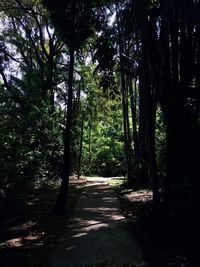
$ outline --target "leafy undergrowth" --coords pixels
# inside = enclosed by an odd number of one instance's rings
[[[199,216],[194,214],[193,210],[185,210],[173,213],[171,210],[170,216],[163,212],[163,209],[159,212],[155,214],[152,207],[152,192],[147,190],[134,191],[133,189],[123,186],[117,188],[117,195],[120,201],[123,212],[129,222],[130,229],[134,232],[142,248],[147,261],[149,263],[149,267],[200,267],[199,252],[200,228],[199,230],[200,220]]]
[[[5,207],[1,214],[2,215],[0,233],[0,261],[2,267],[13,267],[18,266],[22,267],[43,266],[47,260],[59,237],[63,232],[66,227],[68,219],[73,211],[74,206],[79,195],[84,188],[85,180],[83,179],[78,180],[74,177],[71,177],[70,181],[69,196],[69,211],[68,216],[60,216],[52,213],[59,187],[58,182],[52,182],[45,185],[27,189],[22,193],[16,193],[7,198]]]

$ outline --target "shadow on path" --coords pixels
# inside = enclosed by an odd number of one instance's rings
[[[49,262],[49,267],[62,267],[91,266],[127,266],[132,267],[139,266],[143,266],[143,258],[141,250],[135,238],[131,232],[129,232],[124,216],[121,214],[119,204],[112,189],[106,182],[106,178],[100,178],[95,181],[88,182],[87,187],[77,203],[77,207],[71,220],[63,236],[59,241],[57,246]]]

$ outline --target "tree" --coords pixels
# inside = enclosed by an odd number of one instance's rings
[[[86,1],[60,1],[59,3],[55,3],[51,1],[44,0],[45,4],[49,10],[54,24],[63,39],[66,43],[69,49],[69,62],[68,81],[67,96],[68,94],[67,103],[67,107],[66,124],[64,138],[64,160],[62,174],[62,179],[59,196],[55,208],[56,212],[62,213],[66,213],[66,206],[69,180],[71,163],[71,153],[70,149],[71,141],[72,111],[73,97],[73,78],[75,59],[75,53],[89,36],[91,35],[92,31],[92,2]],[[87,16],[87,20],[85,19]]]
[[[1,23],[4,24],[0,37],[0,55],[1,59],[0,70],[0,74],[2,78],[1,93],[1,130],[2,134],[1,147],[4,152],[1,156],[1,170],[3,174],[4,184],[7,188],[14,188],[16,184],[22,185],[32,182],[40,177],[44,178],[48,175],[53,177],[59,174],[59,170],[62,142],[61,128],[63,116],[60,105],[55,99],[55,95],[58,95],[59,86],[63,86],[63,76],[62,67],[64,50],[62,49],[64,45],[53,29],[46,11],[39,2],[37,6],[33,5],[32,1],[11,1],[8,3],[1,3]]]
[[[199,21],[196,16],[196,12],[199,8],[199,4],[193,1],[172,1],[168,2],[163,0],[152,3],[145,1],[136,1],[136,5],[137,23],[145,56],[145,61],[148,62],[150,73],[150,80],[154,81],[155,87],[156,97],[160,104],[164,115],[166,127],[166,154],[167,160],[165,194],[165,203],[169,208],[174,190],[178,192],[180,183],[187,185],[187,180],[197,188],[197,182],[198,164],[196,158],[191,150],[195,143],[199,150],[199,140],[196,135],[199,131],[199,125],[197,117],[198,109],[194,103],[197,103],[199,98],[198,93],[198,70],[196,73],[197,60],[198,49],[196,46],[198,42],[198,31],[194,30],[199,27]],[[193,104],[188,107],[188,99],[193,99]],[[197,194],[193,190],[196,199],[198,199]],[[190,87],[193,83],[193,89]]]

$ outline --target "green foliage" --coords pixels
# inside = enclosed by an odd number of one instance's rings
[[[80,147],[80,141],[82,122],[83,118],[83,147],[81,163],[82,167],[81,173],[88,175],[115,176],[123,175],[125,171],[124,168],[123,142],[122,123],[122,117],[121,104],[120,100],[116,99],[111,100],[101,87],[101,75],[97,72],[93,72],[97,65],[91,64],[87,64],[85,65],[80,65],[79,67],[84,78],[84,86],[82,86],[82,97],[79,104],[79,112],[75,121],[75,125],[72,129],[73,133],[73,147],[72,151],[73,155],[73,172],[77,172],[78,166]]]
[[[121,115],[121,108],[118,102],[112,103],[108,100],[104,102],[104,110],[96,114],[96,119],[92,121],[92,125],[90,119],[86,124],[86,129],[84,141],[84,151],[83,166],[86,166],[85,170],[87,174],[97,174],[103,176],[118,176],[123,175],[125,171],[124,168],[123,142],[122,126]]]
[[[95,67],[95,72],[99,71],[100,79],[100,85],[102,88],[104,92],[113,97],[116,97],[116,95],[119,95],[119,89],[116,82],[115,76],[116,54],[117,54],[116,41],[115,32],[110,28],[106,28],[102,34],[99,35],[97,39],[94,46],[95,54],[94,52],[93,60],[94,62],[98,62],[96,69]]]
[[[62,163],[63,137],[64,112],[58,103],[50,101],[50,96],[54,96],[56,89],[53,85],[50,87],[50,81],[55,82],[59,85],[63,75],[63,71],[59,67],[50,74],[49,70],[50,66],[50,59],[56,62],[61,61],[63,51],[49,52],[49,46],[54,48],[61,45],[59,39],[52,33],[48,32],[48,37],[45,37],[43,29],[49,30],[51,26],[48,23],[48,17],[45,10],[39,4],[33,9],[30,1],[11,1],[9,8],[16,11],[11,13],[5,8],[4,16],[1,17],[1,23],[5,24],[0,36],[0,72],[2,80],[2,84],[0,88],[0,148],[1,152],[0,161],[0,172],[1,174],[0,187],[4,187],[6,190],[11,189],[22,188],[38,180],[42,181],[46,179],[59,177]],[[41,9],[38,16],[37,9]],[[37,23],[41,20],[41,24]]]
[[[49,116],[47,103],[46,103],[36,96],[36,91],[31,92],[31,87],[26,88],[26,90],[30,89],[28,92],[21,89],[21,95],[17,103],[14,95],[8,90],[1,87],[0,98],[0,112],[1,116],[0,123],[0,136],[1,134],[0,150],[2,151],[0,160],[1,186],[8,187],[23,186],[33,181],[54,177],[60,173],[62,144],[62,128],[58,125],[62,123],[62,118],[59,109],[51,116]]]

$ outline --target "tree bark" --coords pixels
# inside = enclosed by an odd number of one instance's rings
[[[129,79],[129,88],[130,96],[131,110],[132,118],[133,136],[134,145],[135,159],[135,163],[136,165],[139,161],[139,145],[138,140],[137,123],[137,119],[136,102],[136,85],[137,87],[136,82],[137,78],[135,76],[135,81],[134,85],[135,89],[133,92],[132,78],[130,76]]]
[[[81,131],[80,142],[79,158],[78,167],[78,179],[80,179],[81,167],[82,156],[83,144],[83,140],[84,124],[84,117],[82,113]]]
[[[49,115],[52,115],[54,112],[55,107],[54,94],[53,78],[54,68],[54,62],[53,57],[54,57],[51,50],[53,49],[50,49],[50,55],[48,59],[48,66],[47,83],[47,89],[49,93],[49,103],[50,101]]]
[[[67,110],[67,114],[66,125],[64,133],[64,160],[62,172],[62,179],[59,193],[55,207],[55,211],[58,213],[62,214],[66,213],[67,201],[68,191],[69,181],[71,162],[71,152],[70,148],[71,144],[71,132],[72,116],[73,96],[73,81],[74,63],[75,59],[74,58],[74,53],[75,53],[73,49],[70,49],[70,62],[69,66],[68,87],[68,91]]]
[[[127,77],[125,73],[126,63],[124,58],[125,50],[125,43],[124,45],[125,40],[121,28],[120,29],[121,22],[119,18],[119,4],[117,0],[116,3],[116,11],[117,17],[118,39],[119,53],[120,61],[120,65],[121,85],[122,105],[123,117],[124,139],[124,152],[126,161],[126,165],[127,173],[128,183],[133,184],[133,174],[132,165],[131,148],[131,144],[129,116],[129,103],[128,90],[128,86]]]
[[[92,146],[91,148],[92,140],[92,123],[90,120],[89,125],[89,138],[88,151],[89,155],[88,156],[89,173],[90,176],[91,174],[91,169],[92,155]]]
[[[149,120],[148,127],[149,147],[148,159],[149,163],[149,176],[151,181],[153,194],[153,199],[154,209],[155,211],[159,211],[160,203],[159,181],[158,177],[157,168],[156,152],[155,143],[155,136],[156,116],[156,103],[152,96],[152,98],[149,104],[150,105],[149,110],[148,117],[149,115],[148,122]]]

